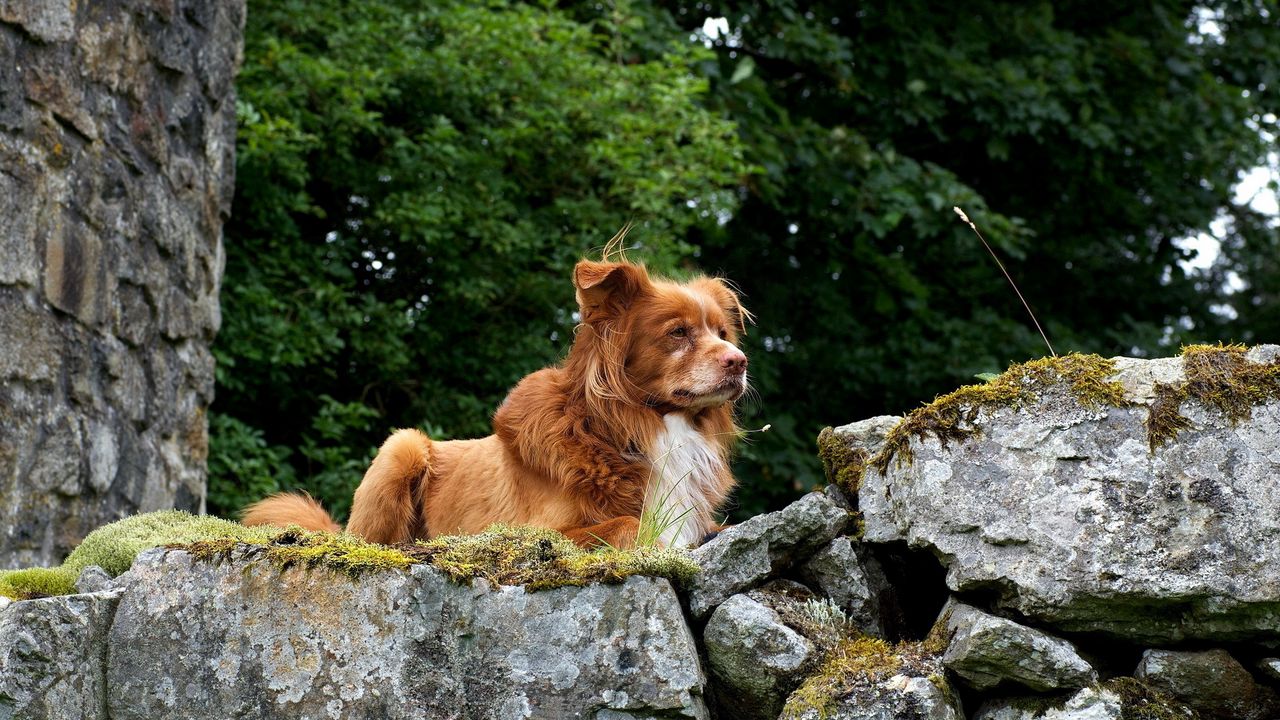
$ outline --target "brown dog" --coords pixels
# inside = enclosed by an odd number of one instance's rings
[[[604,542],[620,548],[634,544],[643,511],[662,507],[662,544],[688,546],[715,528],[713,516],[734,484],[728,465],[729,450],[737,435],[731,404],[747,390],[747,359],[735,344],[749,317],[735,294],[722,280],[705,277],[682,283],[651,278],[642,264],[582,261],[575,266],[574,281],[582,322],[567,360],[527,376],[511,392],[494,415],[494,434],[483,439],[434,442],[416,429],[398,430],[385,442],[356,491],[348,530],[371,541],[389,544],[445,534],[477,533],[493,523],[524,524],[557,529],[584,547]],[[339,529],[319,504],[307,497],[281,494],[247,507],[244,524],[297,525],[314,530]]]

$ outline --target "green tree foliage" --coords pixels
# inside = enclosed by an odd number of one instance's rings
[[[773,423],[774,432],[758,436],[738,470],[751,489],[743,506],[759,510],[820,479],[809,455],[818,429],[882,413],[901,413],[984,372],[1048,353],[1017,298],[972,232],[950,210],[958,204],[976,221],[1015,276],[1058,351],[1139,354],[1175,351],[1180,343],[1246,335],[1210,309],[1218,303],[1249,304],[1250,292],[1224,297],[1225,261],[1208,274],[1190,274],[1183,268],[1194,252],[1179,244],[1225,213],[1251,234],[1228,238],[1228,249],[1260,266],[1247,280],[1277,289],[1277,233],[1259,215],[1233,203],[1232,188],[1239,172],[1256,166],[1274,142],[1280,73],[1280,10],[1275,2],[1136,3],[1030,2],[659,2],[645,6],[647,38],[697,34],[706,18],[724,17],[728,28],[711,41],[718,59],[703,69],[713,83],[710,104],[733,118],[761,174],[749,179],[740,208],[729,223],[696,236],[703,264],[733,277],[747,293],[760,327],[749,348],[760,397],[746,424]],[[1275,298],[1250,307],[1273,318],[1266,339],[1280,340]],[[610,13],[583,3],[578,16],[606,21]],[[644,58],[650,39],[637,38],[636,53]]]
[[[1280,239],[1269,220],[1233,202],[1232,184],[1274,147],[1280,67],[1280,15],[1275,2],[1028,3],[640,2],[469,5],[380,0],[362,3],[251,1],[242,97],[238,195],[228,237],[217,412],[213,417],[211,500],[224,512],[274,486],[307,486],[341,511],[373,447],[389,427],[429,423],[435,435],[483,435],[491,409],[519,376],[558,357],[572,328],[568,265],[633,217],[645,259],[663,270],[689,263],[736,280],[759,321],[747,342],[758,399],[745,408],[744,426],[773,425],[752,438],[737,465],[742,514],[777,504],[820,479],[812,442],[820,426],[908,409],[981,373],[1046,353],[1022,306],[952,205],[963,206],[1001,255],[1060,352],[1153,353],[1193,340],[1276,340],[1280,333]],[[1229,228],[1220,263],[1205,274],[1184,269],[1193,252],[1179,240],[1204,231],[1220,217]],[[698,32],[706,19],[722,17],[728,28],[713,39]],[[1247,286],[1232,296],[1222,289],[1232,270]]]
[[[211,419],[210,509],[226,514],[272,490],[305,487],[342,515],[375,447],[394,426],[426,426],[435,437],[485,435],[489,416],[514,380],[558,358],[574,330],[571,264],[635,218],[643,256],[656,268],[673,269],[694,250],[682,238],[732,208],[734,188],[747,169],[732,125],[700,104],[708,83],[689,68],[710,58],[707,49],[674,38],[645,62],[619,62],[610,35],[595,32],[553,9],[500,3],[308,0],[264,0],[249,3],[245,66],[239,78],[238,196],[226,232],[227,263],[223,293],[224,324],[217,343],[219,394]]]

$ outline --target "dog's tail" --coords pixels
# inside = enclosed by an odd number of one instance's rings
[[[266,525],[282,527],[297,525],[307,530],[318,531],[341,532],[343,528],[331,518],[318,501],[306,494],[284,493],[277,493],[245,508],[242,514],[242,524],[250,526]]]
[[[392,434],[382,446],[355,493],[348,530],[372,542],[387,544],[405,543],[426,535],[424,511],[431,465],[432,442],[428,436],[415,429],[401,429]]]

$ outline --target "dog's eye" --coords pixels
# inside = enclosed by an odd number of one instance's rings
[[[679,338],[683,338],[687,336],[688,332],[686,327],[681,326],[674,329],[669,333],[671,337]]]
[[[727,340],[727,332],[725,328],[720,328],[718,333],[721,340]]]

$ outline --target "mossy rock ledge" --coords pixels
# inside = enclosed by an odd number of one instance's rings
[[[856,497],[866,543],[902,543],[931,551],[946,567],[949,590],[994,599],[993,606],[1059,631],[1096,633],[1136,643],[1169,644],[1187,641],[1280,641],[1280,429],[1280,346],[1191,346],[1178,357],[1152,360],[1072,355],[1017,365],[990,383],[959,389],[891,424],[882,418],[825,431],[820,442],[831,477]]]
[[[241,545],[213,562],[185,550],[160,548],[145,551],[108,592],[21,601],[0,609],[0,627],[14,642],[0,639],[0,675],[11,669],[27,677],[0,677],[0,716],[16,705],[19,717],[109,717],[114,719],[333,718],[708,717],[701,695],[705,681],[695,644],[669,580],[635,575],[620,582],[533,592],[519,586],[494,586],[481,579],[460,585],[434,566],[422,564],[350,579],[321,568],[280,568],[266,559],[264,549]],[[36,648],[49,662],[34,662],[30,651]],[[106,617],[77,620],[91,611]]]

